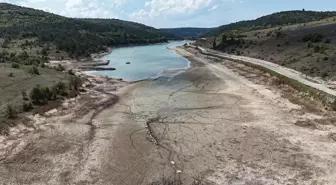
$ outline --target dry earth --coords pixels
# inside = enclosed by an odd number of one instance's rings
[[[178,53],[185,56],[192,61],[192,67],[186,72],[172,78],[161,78],[129,85],[119,90],[120,86],[113,88],[105,83],[96,83],[95,92],[105,92],[105,94],[96,94],[96,98],[76,106],[83,112],[66,109],[64,115],[44,117],[46,129],[35,132],[25,139],[23,147],[1,161],[0,170],[0,183],[5,184],[95,184],[103,185],[110,184],[121,185],[150,184],[154,185],[165,184],[214,184],[232,185],[283,184],[336,184],[336,160],[335,121],[329,112],[312,110],[308,111],[301,105],[295,104],[284,98],[280,92],[266,86],[251,81],[221,63],[215,63],[198,53],[192,53],[182,49],[175,49]],[[110,103],[109,98],[113,99],[114,107],[109,107]],[[114,94],[119,95],[117,103]]]

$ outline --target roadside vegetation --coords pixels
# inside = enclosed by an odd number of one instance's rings
[[[335,12],[320,12],[298,11],[291,11],[287,12],[282,12],[266,16],[255,20],[249,21],[249,24],[245,24],[241,23],[240,26],[235,27],[222,32],[215,37],[209,37],[206,39],[200,39],[195,43],[198,45],[226,52],[231,54],[247,56],[273,62],[286,67],[291,68],[313,77],[318,77],[328,81],[331,80],[336,80],[336,31],[336,20],[334,16]],[[261,21],[266,25],[272,25],[274,26],[246,27],[246,25],[254,25],[261,23]],[[280,17],[286,17],[285,19],[276,21]],[[294,15],[300,15],[296,20]],[[299,22],[301,24],[291,24]],[[284,23],[286,19],[288,22]],[[326,18],[321,20],[321,18]]]

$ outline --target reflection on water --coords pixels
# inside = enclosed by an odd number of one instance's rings
[[[127,81],[134,81],[141,80],[149,78],[156,78],[162,76],[168,76],[166,77],[174,76],[186,70],[189,66],[189,61],[183,57],[176,55],[174,51],[168,50],[167,47],[181,46],[186,42],[169,42],[171,43],[142,46],[127,47],[119,48],[115,48],[110,55],[104,57],[103,60],[110,60],[110,64],[105,67],[112,67],[116,68],[116,71],[101,71],[94,73],[96,74],[110,76],[108,77],[121,78]]]

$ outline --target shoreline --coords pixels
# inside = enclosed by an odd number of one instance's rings
[[[76,98],[67,98],[63,100],[59,107],[56,107],[41,114],[34,114],[31,112],[25,115],[31,120],[28,125],[17,124],[19,125],[10,128],[8,136],[0,136],[0,161],[2,161],[12,157],[24,149],[29,140],[30,135],[34,134],[36,130],[44,130],[53,125],[54,124],[48,124],[54,120],[62,120],[61,117],[75,117],[74,121],[81,122],[86,125],[90,125],[89,123],[103,111],[115,105],[123,94],[126,94],[139,83],[152,81],[165,76],[161,75],[154,77],[129,82],[124,80],[107,76],[94,74],[97,71],[88,71],[80,69],[76,64],[80,61],[73,61],[66,60],[62,61],[54,61],[53,64],[60,64],[65,66],[66,70],[73,69],[78,77],[83,78],[82,90],[83,89],[85,93],[80,93]],[[182,70],[171,77],[172,78],[185,72],[192,69],[194,61],[189,60],[187,57],[180,55],[188,60],[188,67],[179,70]],[[99,60],[98,56],[102,57],[112,52],[112,49],[107,52],[95,55],[89,60],[94,62]],[[169,48],[177,54],[178,54],[176,48]],[[91,116],[87,117],[84,115],[92,113],[89,112],[94,112]],[[98,97],[99,101],[92,101]],[[85,117],[80,117],[81,114]],[[4,143],[8,144],[1,146]],[[83,108],[86,110],[83,112]],[[57,125],[58,123],[53,123]],[[12,142],[7,142],[11,140]]]
[[[192,67],[191,61],[186,57],[178,54],[176,50],[173,48],[179,47],[181,46],[174,46],[172,47],[166,47],[167,50],[173,51],[175,55],[179,57],[183,57],[188,63],[186,67],[178,68],[171,68],[162,70],[155,75],[143,79],[139,79],[132,81],[127,81],[123,79],[122,81],[130,83],[135,83],[141,81],[151,80],[156,79],[162,77],[173,77],[182,73]],[[108,78],[116,79],[120,79],[121,78],[112,77],[105,75],[93,74],[95,73],[99,71],[100,70],[83,70],[83,68],[79,70],[86,75],[93,76],[102,76]],[[95,58],[97,61],[102,61],[102,59],[104,56],[108,55],[113,52],[111,51],[108,54],[107,52],[100,55],[101,57],[101,58],[97,58],[99,55],[96,55]],[[142,45],[137,45],[134,47],[141,46],[145,46],[156,45],[165,44],[163,43],[156,43],[158,44]],[[122,47],[114,47],[117,48],[124,48]],[[110,48],[111,49],[112,51],[112,48]]]

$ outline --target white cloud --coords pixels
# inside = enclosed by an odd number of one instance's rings
[[[67,0],[66,4],[65,5],[67,9],[69,9],[75,6],[78,6],[82,4],[84,2],[81,0]]]
[[[218,5],[216,5],[212,6],[209,10],[209,11],[213,11],[217,9],[218,7]]]
[[[19,5],[39,9],[69,17],[75,17],[98,18],[118,18],[118,12],[120,12],[117,7],[124,5],[128,0],[24,0],[18,2]],[[0,0],[1,1],[7,1],[9,0]]]
[[[131,19],[139,21],[145,23],[149,23],[151,19],[152,20],[159,16],[170,16],[186,14],[191,14],[201,9],[208,8],[211,4],[213,0],[150,0],[146,2],[145,1],[144,7],[138,11],[132,13],[130,16]]]

